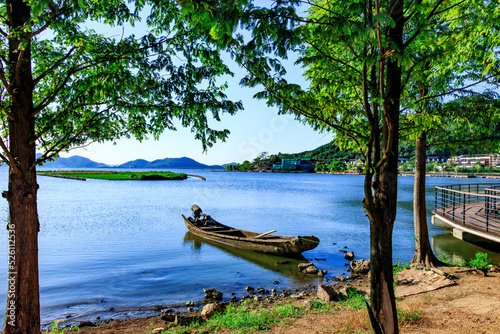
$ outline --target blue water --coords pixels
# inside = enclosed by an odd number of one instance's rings
[[[39,248],[42,324],[58,319],[67,319],[73,321],[116,318],[149,314],[155,306],[184,305],[186,301],[200,302],[204,298],[203,288],[215,287],[230,299],[232,291],[239,297],[245,295],[245,286],[283,289],[319,283],[319,278],[302,276],[296,273],[294,260],[288,265],[277,264],[280,258],[218,247],[191,237],[184,226],[181,214],[190,214],[189,207],[195,203],[220,222],[239,228],[262,232],[276,229],[280,235],[315,235],[321,239],[320,246],[303,254],[321,269],[328,270],[328,279],[346,273],[342,249],[355,252],[356,258],[369,258],[369,224],[361,206],[364,176],[341,176],[306,174],[231,173],[206,170],[190,170],[185,172],[206,177],[206,181],[195,178],[179,181],[111,181],[97,180],[77,181],[39,176],[38,204],[40,221]],[[394,229],[394,257],[404,262],[410,260],[414,252],[412,207],[413,177],[400,177],[398,214]],[[452,238],[442,230],[430,225],[430,231],[437,253],[453,257],[466,257],[480,249]],[[471,183],[467,179],[427,178],[428,213],[434,206],[434,186],[455,183]],[[2,320],[6,294],[7,260],[4,250],[0,255],[0,318]],[[7,188],[7,168],[0,168],[0,190]],[[6,201],[0,201],[0,220],[6,223],[8,215]],[[7,230],[0,228],[0,249],[7,250]]]

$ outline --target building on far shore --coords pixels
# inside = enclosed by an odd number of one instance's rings
[[[447,162],[447,158],[444,156],[428,156],[426,160],[426,163],[436,162],[440,163],[444,163]]]
[[[447,162],[448,164],[455,163],[459,166],[464,167],[470,167],[476,164],[479,164],[484,167],[490,167],[494,168],[500,165],[500,157],[496,154],[485,154],[481,155],[470,156],[466,155],[454,156],[448,159]]]
[[[310,172],[314,171],[314,165],[310,158],[303,158],[301,159],[283,159],[281,160],[281,164],[274,164],[273,166],[273,170],[277,170],[296,171]]]

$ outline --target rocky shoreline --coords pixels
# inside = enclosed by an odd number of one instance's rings
[[[205,296],[204,300],[199,303],[188,301],[183,305],[153,307],[150,311],[157,314],[135,317],[135,320],[160,318],[167,326],[182,325],[201,319],[207,320],[213,313],[222,311],[228,303],[238,303],[248,299],[271,304],[289,299],[296,300],[303,299],[317,294],[320,290],[326,302],[347,295],[347,290],[354,282],[358,287],[362,281],[367,284],[366,276],[369,270],[369,260],[354,260],[354,253],[344,251],[344,257],[349,263],[349,267],[346,271],[351,273],[349,277],[339,276],[332,278],[325,277],[328,272],[317,268],[312,262],[299,263],[297,268],[299,272],[320,277],[320,285],[309,285],[301,288],[277,290],[277,288],[265,289],[261,287],[254,287],[248,286],[244,289],[246,293],[242,298],[238,299],[235,292],[231,293],[231,298],[224,299],[223,293],[219,292],[216,288],[203,289]],[[126,321],[131,319],[111,319],[101,320],[98,316],[95,321],[84,321],[76,322],[70,319],[58,323],[62,329],[98,327]],[[43,330],[47,331],[50,329],[48,325]],[[279,284],[279,281],[273,281],[272,284]],[[327,259],[314,259],[318,261]],[[330,282],[330,285],[323,284]]]

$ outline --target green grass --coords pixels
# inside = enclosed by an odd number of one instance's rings
[[[161,172],[122,172],[100,171],[44,171],[42,172],[38,172],[39,175],[58,176],[68,177],[87,178],[95,179],[112,180],[182,180],[187,178],[187,175],[183,173]]]
[[[366,301],[364,297],[359,293],[357,289],[353,288],[348,290],[348,299],[339,302],[339,304],[347,306],[349,309],[356,310],[366,309]]]
[[[453,265],[458,266],[473,268],[487,272],[489,272],[490,268],[490,267],[493,263],[492,259],[488,259],[488,255],[486,253],[478,252],[473,259],[469,260],[470,261],[465,260],[461,262],[458,261]],[[439,257],[439,260],[447,264],[450,264],[451,260],[445,256],[441,254]]]
[[[58,321],[54,321],[53,323],[52,321],[52,325],[50,329],[47,333],[48,334],[66,334],[78,332],[79,328],[75,326],[70,329],[66,328],[62,329],[58,327]]]
[[[401,310],[397,310],[397,314],[398,322],[401,326],[410,325],[418,322],[422,317],[421,313],[417,310],[405,311]]]
[[[295,307],[291,302],[279,304],[270,309],[266,309],[254,304],[253,301],[247,301],[239,305],[229,304],[224,312],[216,315],[203,324],[197,322],[193,323],[188,326],[181,326],[170,329],[163,332],[165,334],[179,334],[192,332],[195,328],[197,333],[212,333],[225,330],[229,330],[233,333],[245,333],[256,330],[264,330],[268,329],[270,325],[281,322],[286,318],[295,318],[299,317],[305,313],[304,307]]]
[[[394,263],[393,266],[393,275],[395,276],[404,270],[409,269],[409,264],[408,262],[404,263],[401,262],[399,258],[395,258],[397,259],[397,263]]]
[[[328,303],[317,300],[312,302],[309,307],[294,306],[291,301],[276,304],[271,308],[265,308],[260,304],[251,300],[245,301],[240,304],[229,304],[224,312],[213,317],[206,322],[201,324],[197,322],[193,323],[188,326],[180,326],[169,329],[163,332],[163,334],[203,333],[214,333],[228,330],[232,333],[245,333],[257,330],[268,330],[272,325],[285,323],[287,319],[294,318],[298,318],[308,313],[330,313],[340,309],[345,309],[360,310],[366,308],[365,299],[355,288],[348,292],[348,299],[342,301],[337,303]]]

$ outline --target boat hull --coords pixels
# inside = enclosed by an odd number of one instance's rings
[[[305,251],[315,248],[319,243],[319,239],[313,236],[303,236],[293,237],[274,235],[269,235],[259,238],[255,238],[259,233],[231,228],[231,227],[216,222],[211,226],[202,226],[203,221],[186,217],[182,215],[186,226],[189,231],[197,236],[223,244],[243,249],[270,254],[285,256],[295,256]]]

